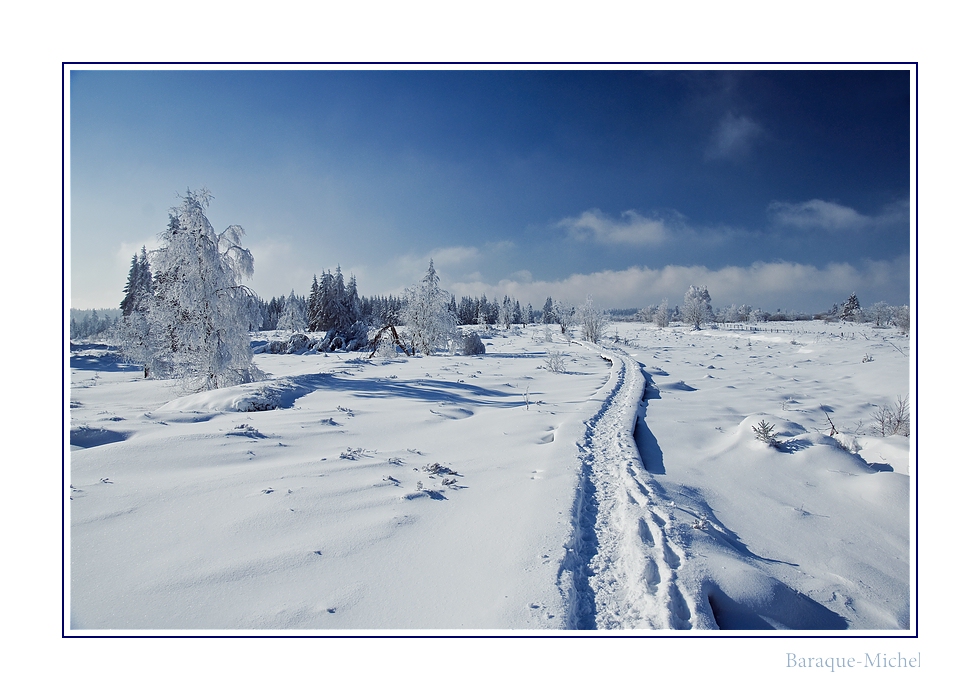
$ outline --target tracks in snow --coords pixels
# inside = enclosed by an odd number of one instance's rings
[[[646,384],[638,363],[628,355],[599,348],[600,355],[612,364],[611,377],[604,388],[609,392],[598,410],[586,423],[585,435],[578,444],[581,470],[573,511],[573,531],[559,579],[568,601],[567,627],[574,629],[689,629],[700,626],[693,602],[677,581],[677,571],[684,565],[684,550],[669,537],[673,515],[655,495],[652,480],[643,465],[633,437],[638,404]]]

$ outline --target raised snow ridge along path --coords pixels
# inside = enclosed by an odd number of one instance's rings
[[[671,509],[657,499],[651,478],[644,467],[633,437],[638,405],[644,393],[645,380],[638,362],[625,353],[584,343],[612,364],[610,378],[598,395],[607,394],[598,411],[586,422],[584,437],[578,442],[581,471],[573,509],[572,533],[559,582],[568,601],[567,627],[580,630],[647,629],[688,629],[701,627],[692,599],[677,582],[677,571],[685,562],[684,550],[668,536],[673,524]]]

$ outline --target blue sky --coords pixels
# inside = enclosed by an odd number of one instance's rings
[[[118,306],[132,254],[143,245],[152,248],[179,191],[207,186],[215,196],[208,215],[216,229],[240,223],[257,265],[251,285],[261,297],[308,291],[313,274],[339,266],[356,274],[361,294],[396,293],[422,276],[432,256],[445,286],[458,295],[514,296],[539,308],[547,295],[579,304],[590,293],[605,307],[647,306],[666,298],[678,305],[689,284],[707,284],[716,307],[742,302],[769,309],[823,310],[855,290],[863,302],[908,303],[910,282],[910,87],[908,70],[541,70],[183,70],[74,70],[70,77],[71,305],[78,308]]]

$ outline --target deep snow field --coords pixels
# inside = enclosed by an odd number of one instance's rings
[[[79,345],[71,352],[68,595],[71,630],[398,630],[781,630],[908,629],[910,622],[910,438],[872,436],[872,414],[909,393],[909,338],[863,324],[766,323],[757,330],[720,328],[702,331],[621,322],[610,327],[602,348],[545,335],[542,326],[483,334],[488,354],[369,360],[362,354],[255,355],[267,381],[186,396],[170,381],[149,381],[105,346]],[[781,448],[755,440],[752,427],[764,419],[776,426]],[[548,351],[563,353],[565,373],[547,371]],[[846,447],[829,437],[828,414]]]

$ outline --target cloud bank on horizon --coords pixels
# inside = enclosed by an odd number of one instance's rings
[[[74,70],[69,79],[70,273],[72,307],[118,306],[131,257],[143,244],[152,249],[179,191],[206,185],[216,196],[208,214],[216,229],[240,223],[257,264],[251,287],[264,298],[308,290],[314,274],[340,265],[366,295],[398,293],[423,275],[432,257],[445,287],[459,295],[513,296],[538,308],[547,295],[577,304],[589,294],[608,308],[643,307],[665,299],[678,304],[689,284],[706,284],[716,305],[738,304],[816,312],[856,291],[863,302],[909,303],[911,282],[911,90],[908,70],[641,71],[348,70]]]

